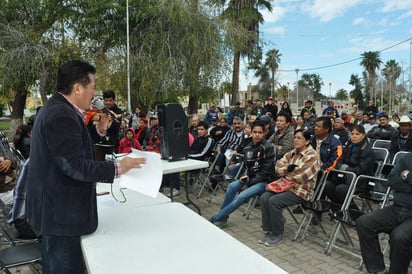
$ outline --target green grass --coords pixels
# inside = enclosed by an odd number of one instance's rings
[[[0,130],[8,130],[10,127],[10,120],[0,120]]]

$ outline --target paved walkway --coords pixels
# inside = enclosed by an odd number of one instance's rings
[[[240,208],[231,215],[228,221],[228,226],[224,228],[226,232],[285,270],[292,274],[314,273],[318,274],[325,273],[341,273],[366,273],[365,268],[359,270],[360,259],[333,249],[330,256],[324,254],[325,243],[329,237],[324,235],[320,232],[318,237],[309,236],[302,242],[292,242],[296,228],[296,224],[289,213],[285,209],[284,216],[286,219],[284,242],[274,247],[268,247],[257,242],[264,235],[261,229],[260,209],[254,209],[250,219],[246,219],[243,215],[245,211],[244,208]],[[199,199],[194,198],[195,203],[199,206],[203,217],[208,219],[218,211],[223,198],[224,192],[219,190],[215,198],[209,203],[210,194],[204,192]],[[328,218],[323,218],[322,223],[329,233],[335,223]],[[176,197],[176,201],[185,202],[185,197],[183,192],[180,196]],[[356,233],[353,229],[350,236],[357,242]],[[299,220],[304,215],[296,215]],[[322,234],[322,239],[319,237]]]

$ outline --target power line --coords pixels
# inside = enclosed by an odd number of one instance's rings
[[[362,57],[360,57],[346,61],[329,65],[322,66],[318,67],[299,69],[299,71],[305,71],[318,70],[327,68],[334,67],[349,63],[362,59]],[[411,40],[412,40],[412,37],[395,44],[381,50],[378,50],[378,52],[382,52],[390,49],[395,47],[399,45],[407,42]],[[288,69],[286,70],[278,70],[281,72],[295,72],[295,69]]]

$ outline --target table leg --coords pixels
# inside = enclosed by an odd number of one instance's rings
[[[184,203],[184,205],[191,205],[197,210],[199,215],[201,215],[201,212],[199,206],[198,206],[190,199],[189,194],[189,187],[188,172],[185,172],[185,193],[187,202]],[[172,200],[173,202],[173,199]]]

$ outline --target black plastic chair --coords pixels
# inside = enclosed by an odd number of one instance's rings
[[[11,274],[9,269],[20,266],[30,264],[37,273],[41,273],[39,269],[34,265],[41,262],[41,243],[37,242],[32,242],[34,243],[30,243],[14,246],[8,247],[0,250],[0,269],[4,271],[9,274]]]
[[[238,179],[244,174],[245,170],[244,155],[239,153],[236,153],[232,155],[228,165],[226,165],[226,166],[221,174],[213,175],[212,174],[209,178],[210,180],[215,182],[216,183],[214,187],[212,188],[212,192],[210,197],[208,201],[210,203],[215,195],[216,191],[220,188],[224,188],[225,184],[227,184]]]
[[[364,212],[357,210],[349,208],[353,200],[356,195],[355,193],[358,183],[367,180],[369,185],[373,186],[379,184],[385,186],[387,181],[385,178],[363,175],[359,175],[349,189],[344,202],[340,210],[329,213],[329,216],[333,219],[337,221],[334,228],[329,240],[325,249],[325,254],[329,255],[334,247],[336,247],[339,249],[356,257],[360,257],[358,250],[355,250],[355,247],[345,227],[345,225],[352,228],[356,227],[356,219],[361,216]],[[341,230],[346,242],[350,244],[352,248],[352,250],[336,245],[336,240]],[[388,199],[390,190],[391,189],[387,188],[383,197],[380,207],[384,207]]]
[[[308,231],[310,225],[314,223],[318,224],[325,236],[327,233],[323,226],[319,217],[322,213],[326,213],[340,208],[341,206],[334,203],[330,201],[325,199],[321,199],[321,196],[324,189],[325,184],[329,181],[333,181],[335,183],[342,183],[347,184],[350,186],[354,183],[356,178],[356,174],[352,172],[339,170],[334,169],[329,171],[323,175],[318,183],[318,187],[316,190],[316,194],[311,202],[306,202],[300,205],[304,214],[295,234],[294,240],[297,240],[303,228],[303,232],[300,240],[303,241]]]

